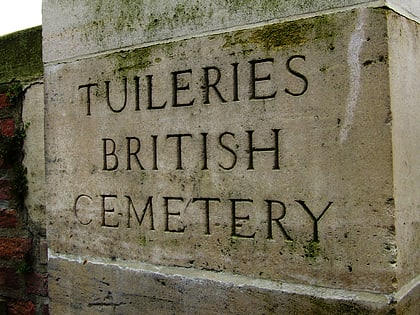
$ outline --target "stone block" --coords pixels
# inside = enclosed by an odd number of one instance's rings
[[[23,150],[25,153],[23,161],[23,165],[27,168],[27,182],[28,192],[25,201],[25,205],[28,211],[28,214],[32,222],[39,228],[45,229],[46,224],[45,209],[45,178],[44,135],[44,93],[43,84],[39,83],[33,85],[25,91],[25,97],[23,103],[22,119],[23,123],[27,125],[26,136],[24,143]]]
[[[319,15],[323,12],[339,12],[347,9],[372,6],[379,7],[390,3],[405,13],[409,13],[413,16],[420,17],[420,9],[416,0],[394,0],[390,1],[378,0],[332,0],[324,1],[288,0],[255,0],[251,1],[219,0],[209,1],[203,0],[185,1],[151,0],[119,3],[117,12],[115,9],[115,2],[111,0],[103,1],[47,1],[43,7],[43,56],[44,62],[56,62],[62,60],[73,59],[84,55],[93,54],[135,45],[141,45],[164,41],[169,39],[199,36],[206,33],[225,33],[226,29],[245,28],[257,25],[262,22],[292,20],[304,16]],[[72,12],[64,15],[63,12]]]
[[[50,257],[50,291],[63,293],[51,295],[50,310],[52,314],[87,314],[91,315],[102,314],[220,314],[302,314],[337,315],[341,314],[356,315],[363,314],[380,315],[391,314],[393,307],[384,296],[367,292],[353,292],[310,287],[252,279],[245,277],[185,269],[148,266],[143,264],[106,261],[96,262],[72,260],[67,257]]]
[[[44,7],[45,88],[46,102],[46,197],[48,230],[51,309],[53,313],[155,312],[162,313],[248,313],[387,314],[414,310],[418,284],[418,197],[417,146],[417,120],[415,76],[418,71],[417,24],[369,1],[338,2],[326,7],[323,1],[287,10],[283,0],[265,8],[262,2],[243,2],[232,10],[222,11],[219,3],[187,2],[191,9],[199,3],[205,7],[196,10],[179,10],[180,1],[169,2],[164,8],[157,0],[138,15],[137,4],[121,5],[121,19],[110,20],[109,2],[51,3]],[[52,22],[61,7],[77,13],[60,21],[61,29]],[[404,129],[405,116],[412,127],[413,134]],[[329,9],[321,15],[312,13]],[[292,19],[288,15],[303,14]]]
[[[43,73],[42,50],[42,30],[40,26],[28,29],[3,36],[0,37],[0,54],[1,58],[0,71],[0,83],[10,82],[17,80],[21,82],[31,82],[42,77]]]

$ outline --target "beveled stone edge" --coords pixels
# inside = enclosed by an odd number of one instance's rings
[[[312,12],[298,14],[279,18],[241,25],[234,26],[226,28],[213,30],[185,36],[179,36],[136,44],[132,45],[119,47],[97,52],[83,54],[71,57],[46,61],[44,59],[44,67],[52,65],[71,63],[76,61],[110,55],[120,52],[126,52],[131,50],[164,44],[180,42],[184,40],[214,36],[237,31],[250,30],[263,26],[300,20],[305,19],[320,17],[325,15],[342,13],[358,9],[374,9],[388,7],[384,0],[377,0],[366,3],[362,3],[354,5]]]
[[[420,23],[420,14],[419,16],[420,12],[410,11],[409,11],[402,6],[397,3],[394,3],[394,0],[385,0],[385,4],[384,5],[390,9],[403,16],[418,23]],[[420,9],[420,4],[418,9],[419,11]]]
[[[197,38],[222,34],[241,30],[245,30],[272,24],[281,23],[321,16],[331,14],[340,13],[356,9],[364,9],[387,8],[408,19],[415,21],[416,23],[420,23],[420,10],[418,13],[414,8],[411,12],[403,6],[391,0],[373,0],[375,1],[366,2],[353,5],[319,11],[303,13],[255,23],[251,23],[243,25],[234,26],[222,29],[216,29],[186,36],[180,36],[137,44],[113,48],[103,51],[88,53],[60,59],[56,58],[48,61],[44,61],[44,65],[67,63],[79,60],[111,54],[117,52],[125,51],[162,44],[175,42],[193,38]]]
[[[356,304],[364,304],[379,309],[390,306],[408,296],[415,287],[420,284],[420,276],[418,277],[395,293],[388,294],[376,292],[348,290],[284,282],[253,278],[241,275],[190,268],[169,266],[161,266],[135,261],[100,259],[88,256],[79,256],[66,254],[56,253],[49,249],[48,252],[48,261],[59,260],[71,263],[77,263],[81,265],[91,265],[117,268],[123,271],[153,275],[175,279],[181,279],[205,281],[216,284],[225,284],[241,288],[246,288],[260,290],[266,290],[283,294],[303,296],[325,300],[330,300],[340,302],[350,302]]]

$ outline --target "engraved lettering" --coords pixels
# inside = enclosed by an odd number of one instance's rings
[[[232,160],[232,164],[229,166],[225,166],[219,163],[219,165],[222,169],[226,170],[230,170],[234,168],[237,162],[237,156],[234,150],[229,147],[223,142],[223,138],[227,135],[230,135],[233,139],[235,136],[233,133],[229,132],[223,132],[219,137],[219,143],[222,148],[229,152],[230,152],[233,157]]]
[[[192,69],[187,69],[189,70],[186,70],[171,72],[172,76],[172,88],[173,86],[172,93],[173,91],[172,98],[172,105],[173,107],[177,107],[192,106],[195,100],[194,97],[192,100],[187,103],[179,103],[178,98],[178,91],[186,91],[190,89],[190,86],[189,82],[185,83],[185,84],[180,86],[178,83],[181,75],[183,79],[184,78],[183,74],[192,74]]]
[[[296,96],[300,96],[304,94],[307,91],[308,87],[308,79],[302,74],[291,68],[290,63],[291,65],[292,60],[297,59],[301,59],[305,61],[305,56],[299,55],[296,55],[292,56],[287,60],[286,65],[288,71],[295,76],[299,78],[303,81],[303,86],[302,91],[298,92],[292,92],[287,88],[285,88],[285,92],[291,95]]]
[[[218,198],[193,198],[192,201],[193,203],[197,201],[204,201],[205,203],[205,212],[206,226],[206,230],[205,234],[207,235],[211,235],[210,228],[210,202],[212,201],[216,201],[218,202],[222,201]]]
[[[139,111],[140,109],[140,89],[139,82],[140,78],[138,76],[134,76],[135,86],[135,111]]]
[[[277,91],[275,91],[270,94],[261,94],[257,93],[256,85],[258,83],[256,82],[269,81],[271,80],[271,75],[270,73],[265,76],[259,77],[261,76],[257,76],[256,71],[256,67],[258,64],[265,63],[273,63],[275,59],[271,58],[267,58],[263,59],[257,60],[252,60],[248,62],[251,64],[251,94],[250,99],[265,99],[274,98],[276,95]]]
[[[157,151],[157,135],[152,135],[153,157],[153,170],[158,170],[158,166]]]
[[[160,106],[153,106],[153,84],[152,79],[153,81],[153,75],[147,75],[146,78],[147,82],[148,100],[148,105],[147,109],[162,109],[166,107],[167,101],[166,101]]]
[[[96,83],[90,83],[92,84],[80,85],[78,88],[79,90],[83,88],[86,88],[87,94],[87,116],[91,116],[91,87],[98,87],[98,84]]]
[[[185,229],[185,226],[180,227],[176,228],[170,228],[169,220],[170,216],[173,216],[180,217],[180,212],[170,212],[169,209],[169,202],[170,200],[175,201],[184,201],[184,198],[180,197],[163,197],[165,204],[165,227],[164,231],[167,232],[174,232],[183,233]],[[181,225],[183,224],[180,221]]]
[[[116,170],[118,167],[118,158],[115,152],[116,152],[116,144],[113,139],[108,138],[104,138],[102,139],[103,143],[103,170],[109,171]],[[112,151],[108,152],[108,144],[112,145],[111,146],[111,150]],[[109,162],[109,159],[113,160],[113,163]]]
[[[233,69],[232,78],[233,76],[233,101],[239,101],[239,91],[238,72],[238,67],[239,63],[232,63]]]
[[[185,137],[191,137],[192,139],[192,135],[190,134],[169,134],[171,135],[167,135],[167,139],[172,138],[176,138],[177,140],[177,168],[175,169],[182,170],[183,170],[182,161],[182,138]]]
[[[237,230],[237,226],[240,225],[238,221],[238,220],[247,221],[249,220],[249,215],[240,217],[236,215],[236,204],[239,203],[253,203],[253,199],[229,199],[231,202],[232,207],[231,208],[232,216],[231,235],[232,237],[249,238],[254,238],[256,232],[250,235],[243,235],[238,233]]]
[[[226,101],[222,96],[220,92],[217,87],[218,82],[219,83],[221,76],[220,70],[216,67],[205,67],[204,69],[203,67],[204,73],[204,91],[205,89],[204,98],[204,104],[210,104],[209,100],[210,88],[212,88],[222,103],[226,103]],[[216,77],[213,83],[210,83],[209,74],[210,71],[215,73]]]
[[[138,215],[131,198],[130,196],[125,195],[125,196],[128,200],[128,208],[127,213],[128,215],[127,228],[130,228],[131,215],[131,211],[130,210],[132,209],[134,213],[139,226],[141,226],[142,223],[148,209],[150,209],[149,214],[150,226],[149,230],[155,230],[154,226],[153,215],[153,197],[149,196],[145,206],[140,219]]]
[[[107,223],[107,213],[114,213],[115,211],[115,209],[114,208],[108,209],[107,206],[107,200],[110,199],[117,199],[117,195],[101,195],[102,199],[102,222],[101,226],[108,227],[115,227],[113,228],[119,227],[119,222],[113,224],[109,223]]]
[[[284,203],[280,201],[274,200],[265,200],[268,206],[268,212],[267,210],[268,216],[268,224],[267,239],[273,239],[272,226],[273,223],[276,223],[287,240],[292,241],[292,239],[288,234],[280,221],[286,216],[286,207]],[[273,218],[273,204],[275,204],[279,205],[282,211],[280,216],[277,218]]]
[[[106,96],[107,104],[111,110],[111,111],[115,113],[119,113],[123,111],[126,106],[127,102],[127,78],[125,77],[123,78],[124,86],[124,102],[122,106],[118,109],[114,109],[111,104],[110,99],[110,81],[105,81],[106,89]]]
[[[140,149],[140,139],[139,139],[136,137],[126,137],[127,141],[127,170],[131,170],[131,157],[135,157],[134,158],[141,170],[144,170],[144,168],[141,163],[139,159],[137,154],[139,153]],[[134,141],[136,145],[136,148],[134,152],[133,153],[131,149],[132,147],[132,142]]]
[[[318,218],[315,217],[312,212],[305,203],[304,201],[300,200],[294,200],[298,203],[299,203],[312,219],[314,224],[313,229],[313,241],[315,242],[319,242],[318,227],[318,223],[319,221],[323,216],[332,204],[334,202],[329,202],[325,209],[322,212],[318,217]]]
[[[254,169],[253,156],[255,151],[256,152],[266,152],[273,151],[274,153],[274,157],[273,170],[278,170],[279,168],[279,149],[278,136],[280,129],[272,129],[272,130],[274,134],[274,147],[270,148],[258,148],[254,147],[253,142],[253,131],[252,130],[246,131],[248,133],[249,147],[249,161],[248,170]]]
[[[76,199],[74,205],[74,212],[75,216],[79,222],[80,224],[85,225],[89,225],[92,221],[92,219],[90,219],[84,222],[79,218],[78,213],[78,205],[80,200],[83,199],[87,199],[90,204],[92,202],[92,198],[88,195],[84,194],[80,194]]]
[[[207,164],[208,160],[207,145],[207,133],[201,133],[201,134],[203,137],[203,163],[202,170],[207,170],[208,168]]]

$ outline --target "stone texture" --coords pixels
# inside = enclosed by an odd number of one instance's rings
[[[389,293],[395,291],[396,250],[392,169],[391,124],[389,97],[386,9],[363,9],[211,36],[207,36],[78,60],[62,64],[50,64],[46,66],[47,190],[49,244],[53,252],[143,261],[150,263],[236,273],[252,277],[344,289],[367,290]],[[208,105],[204,86],[217,82],[217,71],[212,66],[221,70],[217,90],[210,88]],[[266,147],[272,151],[253,153],[254,166],[250,164],[250,151]],[[238,62],[238,89],[236,98],[233,69]],[[125,77],[127,80],[127,104],[123,109]],[[165,108],[147,110],[151,95],[151,106],[158,107],[167,102]],[[205,198],[217,198],[209,202],[209,215],[206,214]],[[175,72],[178,78],[176,84],[171,83]],[[152,204],[153,224],[149,215]],[[140,88],[136,94],[137,76]]]
[[[40,26],[25,30],[0,37],[1,44],[0,47],[0,57],[1,61],[0,66],[0,83],[9,82],[14,80],[18,80],[24,82],[30,82],[41,77],[43,73],[42,52],[42,31]]]
[[[23,102],[22,118],[23,122],[27,125],[26,136],[23,149],[25,153],[23,163],[27,169],[28,193],[25,199],[25,205],[27,209],[30,220],[44,231],[43,234],[45,235],[46,216],[45,215],[45,184],[44,127],[44,91],[42,82],[31,85],[25,92],[25,98]]]
[[[400,14],[404,15],[406,17],[415,21],[420,22],[420,2],[416,0],[387,0],[389,1],[385,1],[387,5],[393,9]]]
[[[419,192],[420,186],[420,158],[419,153],[420,145],[418,140],[420,136],[420,128],[418,124],[420,117],[419,107],[420,103],[420,84],[418,78],[420,71],[420,28],[419,24],[391,13],[388,20],[390,68],[390,90],[392,103],[393,126],[392,130],[393,140],[393,150],[394,180],[396,204],[396,236],[398,245],[398,275],[400,287],[416,278],[419,283],[420,257],[420,196]]]
[[[389,1],[377,0],[330,0],[326,1],[288,0],[254,0],[250,1],[224,0],[209,1],[203,0],[184,0],[178,1],[156,0],[126,1],[119,4],[116,13],[114,0],[78,1],[44,0],[43,17],[44,61],[52,62],[94,53],[102,53],[108,50],[165,40],[178,37],[200,36],[207,32],[222,32],[225,28],[243,27],[251,24],[280,19],[295,19],[301,15],[312,14],[321,15],[323,11],[340,11],[355,7],[392,5],[402,13],[406,13],[413,17],[420,17],[420,8],[417,0],[393,0]]]
[[[61,257],[50,258],[50,290],[61,294],[52,294],[50,310],[52,314],[174,314],[317,314],[321,315],[346,314],[392,314],[393,305],[385,297],[365,292],[344,292],[336,290],[308,288],[252,279],[219,273],[214,273],[166,268],[152,267],[139,264],[129,264],[122,262],[108,261],[98,262],[66,260]]]
[[[419,171],[418,124],[419,22],[420,10],[418,1],[350,1],[142,1],[121,3],[116,14],[113,1],[70,1],[44,0],[44,46],[46,106],[46,193],[48,230],[51,312],[59,314],[147,313],[170,314],[176,313],[225,314],[245,313],[346,314],[418,314],[419,284]],[[43,210],[34,208],[33,219],[43,221]]]

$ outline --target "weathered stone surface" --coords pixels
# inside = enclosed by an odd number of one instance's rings
[[[398,277],[400,286],[404,285],[417,277],[419,283],[420,259],[420,167],[420,146],[419,142],[420,132],[418,121],[420,121],[420,84],[418,79],[420,71],[420,25],[393,13],[388,18],[390,69],[390,90],[393,120],[392,128],[394,181],[396,206],[396,238],[398,245]]]
[[[395,234],[386,9],[363,9],[209,36],[205,36],[136,49],[128,49],[46,66],[47,192],[49,243],[52,252],[77,255],[134,260],[155,264],[186,267],[240,274],[244,276],[350,290],[367,290],[389,293],[396,289],[395,271],[397,259]],[[52,296],[61,294],[58,287]]]
[[[252,279],[240,276],[187,269],[149,266],[142,264],[130,264],[122,262],[102,261],[80,261],[59,257],[50,257],[50,291],[61,292],[52,296],[50,310],[52,314],[190,314],[313,314],[326,315],[393,314],[392,300],[380,294],[318,288]]]
[[[111,0],[68,1],[44,0],[43,15],[44,61],[52,62],[94,53],[102,53],[108,50],[165,40],[178,37],[200,36],[206,32],[221,32],[225,28],[243,27],[251,24],[278,19],[291,19],[291,17],[312,14],[322,14],[319,12],[331,10],[340,11],[353,7],[370,6],[379,7],[389,5],[396,9],[402,14],[406,14],[413,18],[420,19],[420,3],[416,0],[327,0],[312,1],[302,0],[254,0],[250,1],[224,0],[209,1],[203,0],[183,0],[179,1],[157,0],[125,1],[118,4],[117,13],[115,9],[115,2]]]
[[[28,191],[25,201],[25,205],[28,210],[28,214],[31,221],[44,230],[43,234],[45,234],[46,219],[45,212],[45,175],[44,122],[44,93],[43,84],[39,83],[35,83],[26,89],[22,113],[22,121],[27,125],[26,136],[23,149],[25,153],[23,163],[27,169]]]
[[[0,37],[0,56],[1,60],[0,67],[0,83],[8,82],[13,80],[17,80],[25,82],[29,82],[42,76],[43,72],[42,53],[42,30],[40,26],[25,30]]]

